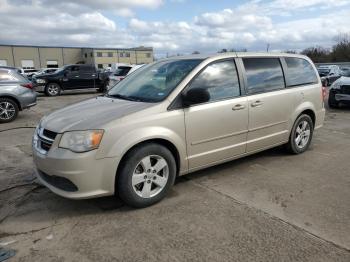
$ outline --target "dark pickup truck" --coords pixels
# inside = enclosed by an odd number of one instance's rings
[[[98,71],[94,65],[78,64],[73,65],[67,65],[58,70],[53,73],[49,74],[44,74],[35,76],[32,80],[35,85],[35,90],[38,92],[44,92],[48,96],[55,96],[60,95],[62,90],[71,90],[92,88],[96,88],[98,91],[103,92],[105,91],[108,84],[108,75],[102,72],[98,72]]]

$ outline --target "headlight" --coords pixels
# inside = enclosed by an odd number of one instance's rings
[[[40,83],[44,84],[42,83],[46,83],[46,80],[44,79],[36,79],[36,82],[40,84]]]
[[[341,88],[341,84],[338,82],[334,82],[331,86],[330,88],[335,90],[339,90]]]
[[[65,148],[78,153],[90,151],[98,148],[102,139],[103,134],[104,130],[88,130],[86,131],[75,131],[65,132],[62,136],[59,145],[60,148]]]

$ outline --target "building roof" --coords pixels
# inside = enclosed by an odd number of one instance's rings
[[[139,46],[141,47],[124,48],[106,47],[85,47],[67,46],[49,46],[31,45],[23,45],[5,44],[0,44],[0,46],[7,47],[19,47],[38,48],[71,48],[84,49],[103,50],[119,50],[144,51],[153,51],[153,47],[147,47]]]

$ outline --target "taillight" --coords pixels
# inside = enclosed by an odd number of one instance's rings
[[[21,86],[22,86],[29,89],[33,89],[33,84],[31,83],[24,83],[26,84],[21,84]]]
[[[325,86],[322,86],[322,97],[323,101],[324,101],[326,97],[326,91],[327,93],[326,88]]]

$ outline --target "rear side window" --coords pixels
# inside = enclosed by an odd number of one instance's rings
[[[286,79],[286,83],[288,87],[301,85],[318,83],[318,79],[315,71],[311,64],[306,60],[301,58],[285,58],[285,59],[287,66]]]
[[[21,81],[26,82],[27,80],[25,78],[18,74],[13,71],[14,72],[10,72],[10,70],[0,70],[0,82],[6,82],[17,81]]]
[[[265,92],[281,89],[285,87],[284,78],[282,68],[280,62],[278,58],[244,58],[243,61],[246,73],[247,79],[247,88],[248,94],[251,94]]]
[[[188,90],[194,88],[203,88],[207,89],[210,95],[210,101],[215,101],[240,96],[240,90],[236,67],[233,60],[226,61],[222,61],[213,63],[207,66],[192,82]]]

